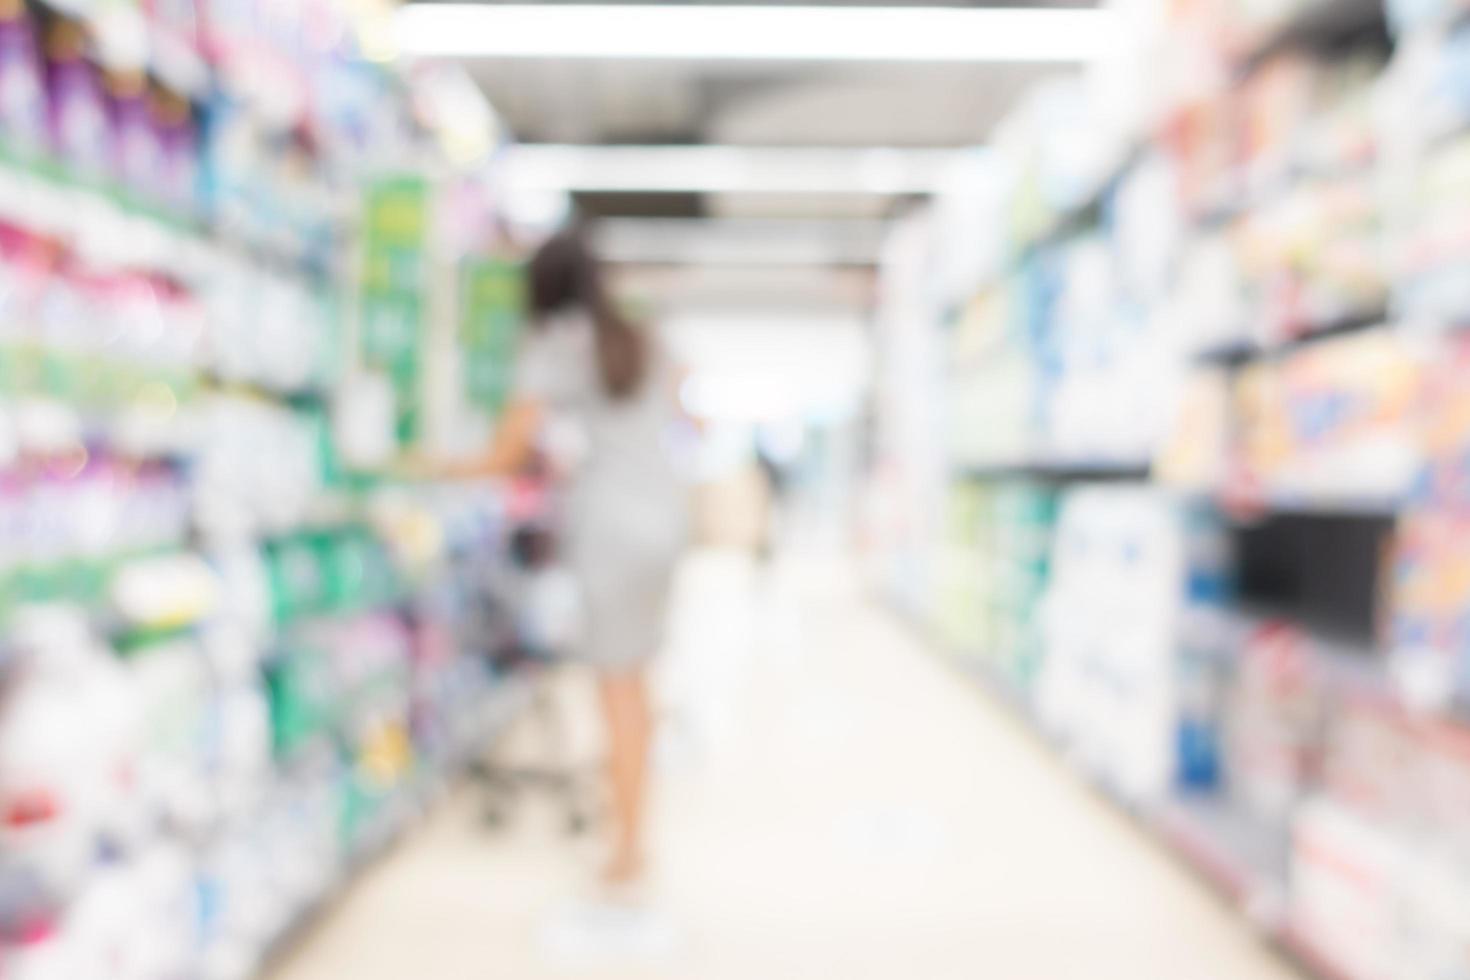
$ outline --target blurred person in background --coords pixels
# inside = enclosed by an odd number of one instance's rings
[[[767,489],[764,527],[757,554],[765,564],[769,565],[774,562],[785,526],[785,516],[790,484],[789,474],[786,466],[763,440],[757,439],[756,460],[763,475]]]
[[[615,887],[636,882],[645,867],[644,816],[653,723],[646,667],[661,646],[673,576],[687,538],[687,499],[668,448],[670,431],[677,422],[677,371],[653,333],[634,325],[619,312],[607,290],[602,269],[581,231],[572,228],[548,240],[533,257],[528,269],[531,328],[520,352],[515,391],[486,458],[450,469],[463,477],[513,473],[541,448],[562,476],[566,505],[561,547],[581,592],[583,628],[572,657],[596,670],[605,723],[613,822],[613,850],[604,871],[604,882]]]

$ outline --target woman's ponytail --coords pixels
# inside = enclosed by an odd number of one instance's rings
[[[649,353],[647,339],[635,326],[617,311],[604,286],[601,267],[578,230],[567,230],[549,239],[536,253],[529,266],[530,311],[539,323],[553,313],[575,308],[583,310],[592,319],[599,370],[605,391],[615,400],[630,397],[642,387],[648,368]]]

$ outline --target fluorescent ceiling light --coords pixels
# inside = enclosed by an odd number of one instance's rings
[[[864,266],[876,264],[886,229],[885,222],[862,220],[669,219],[609,218],[596,223],[597,251],[604,260],[622,264],[732,266]]]
[[[942,187],[959,162],[973,157],[977,150],[860,148],[848,149],[722,146],[581,146],[527,144],[510,147],[501,161],[503,179],[511,190],[548,190],[647,193],[671,192],[900,195],[932,193]]]
[[[430,57],[497,58],[568,58],[795,61],[1008,62],[1078,62],[1091,60],[1113,48],[1119,38],[1113,14],[1099,9],[1025,8],[736,6],[710,5],[418,3],[401,7],[396,20],[397,41],[403,54]]]

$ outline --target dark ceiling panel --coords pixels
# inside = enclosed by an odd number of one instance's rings
[[[700,194],[680,193],[617,193],[579,192],[574,195],[574,204],[579,214],[589,218],[606,217],[690,218],[704,217],[706,213],[704,196]]]

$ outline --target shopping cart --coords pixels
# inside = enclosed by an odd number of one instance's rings
[[[535,795],[551,802],[565,831],[572,836],[586,833],[597,823],[602,812],[600,766],[577,757],[565,700],[559,690],[565,679],[566,652],[574,639],[579,617],[574,585],[557,560],[553,515],[544,502],[522,515],[510,538],[510,560],[495,583],[496,603],[510,623],[494,656],[496,672],[528,686],[529,697],[518,721],[518,730],[496,741],[471,768],[471,775],[482,795],[484,819],[494,827],[510,825],[517,810]]]

